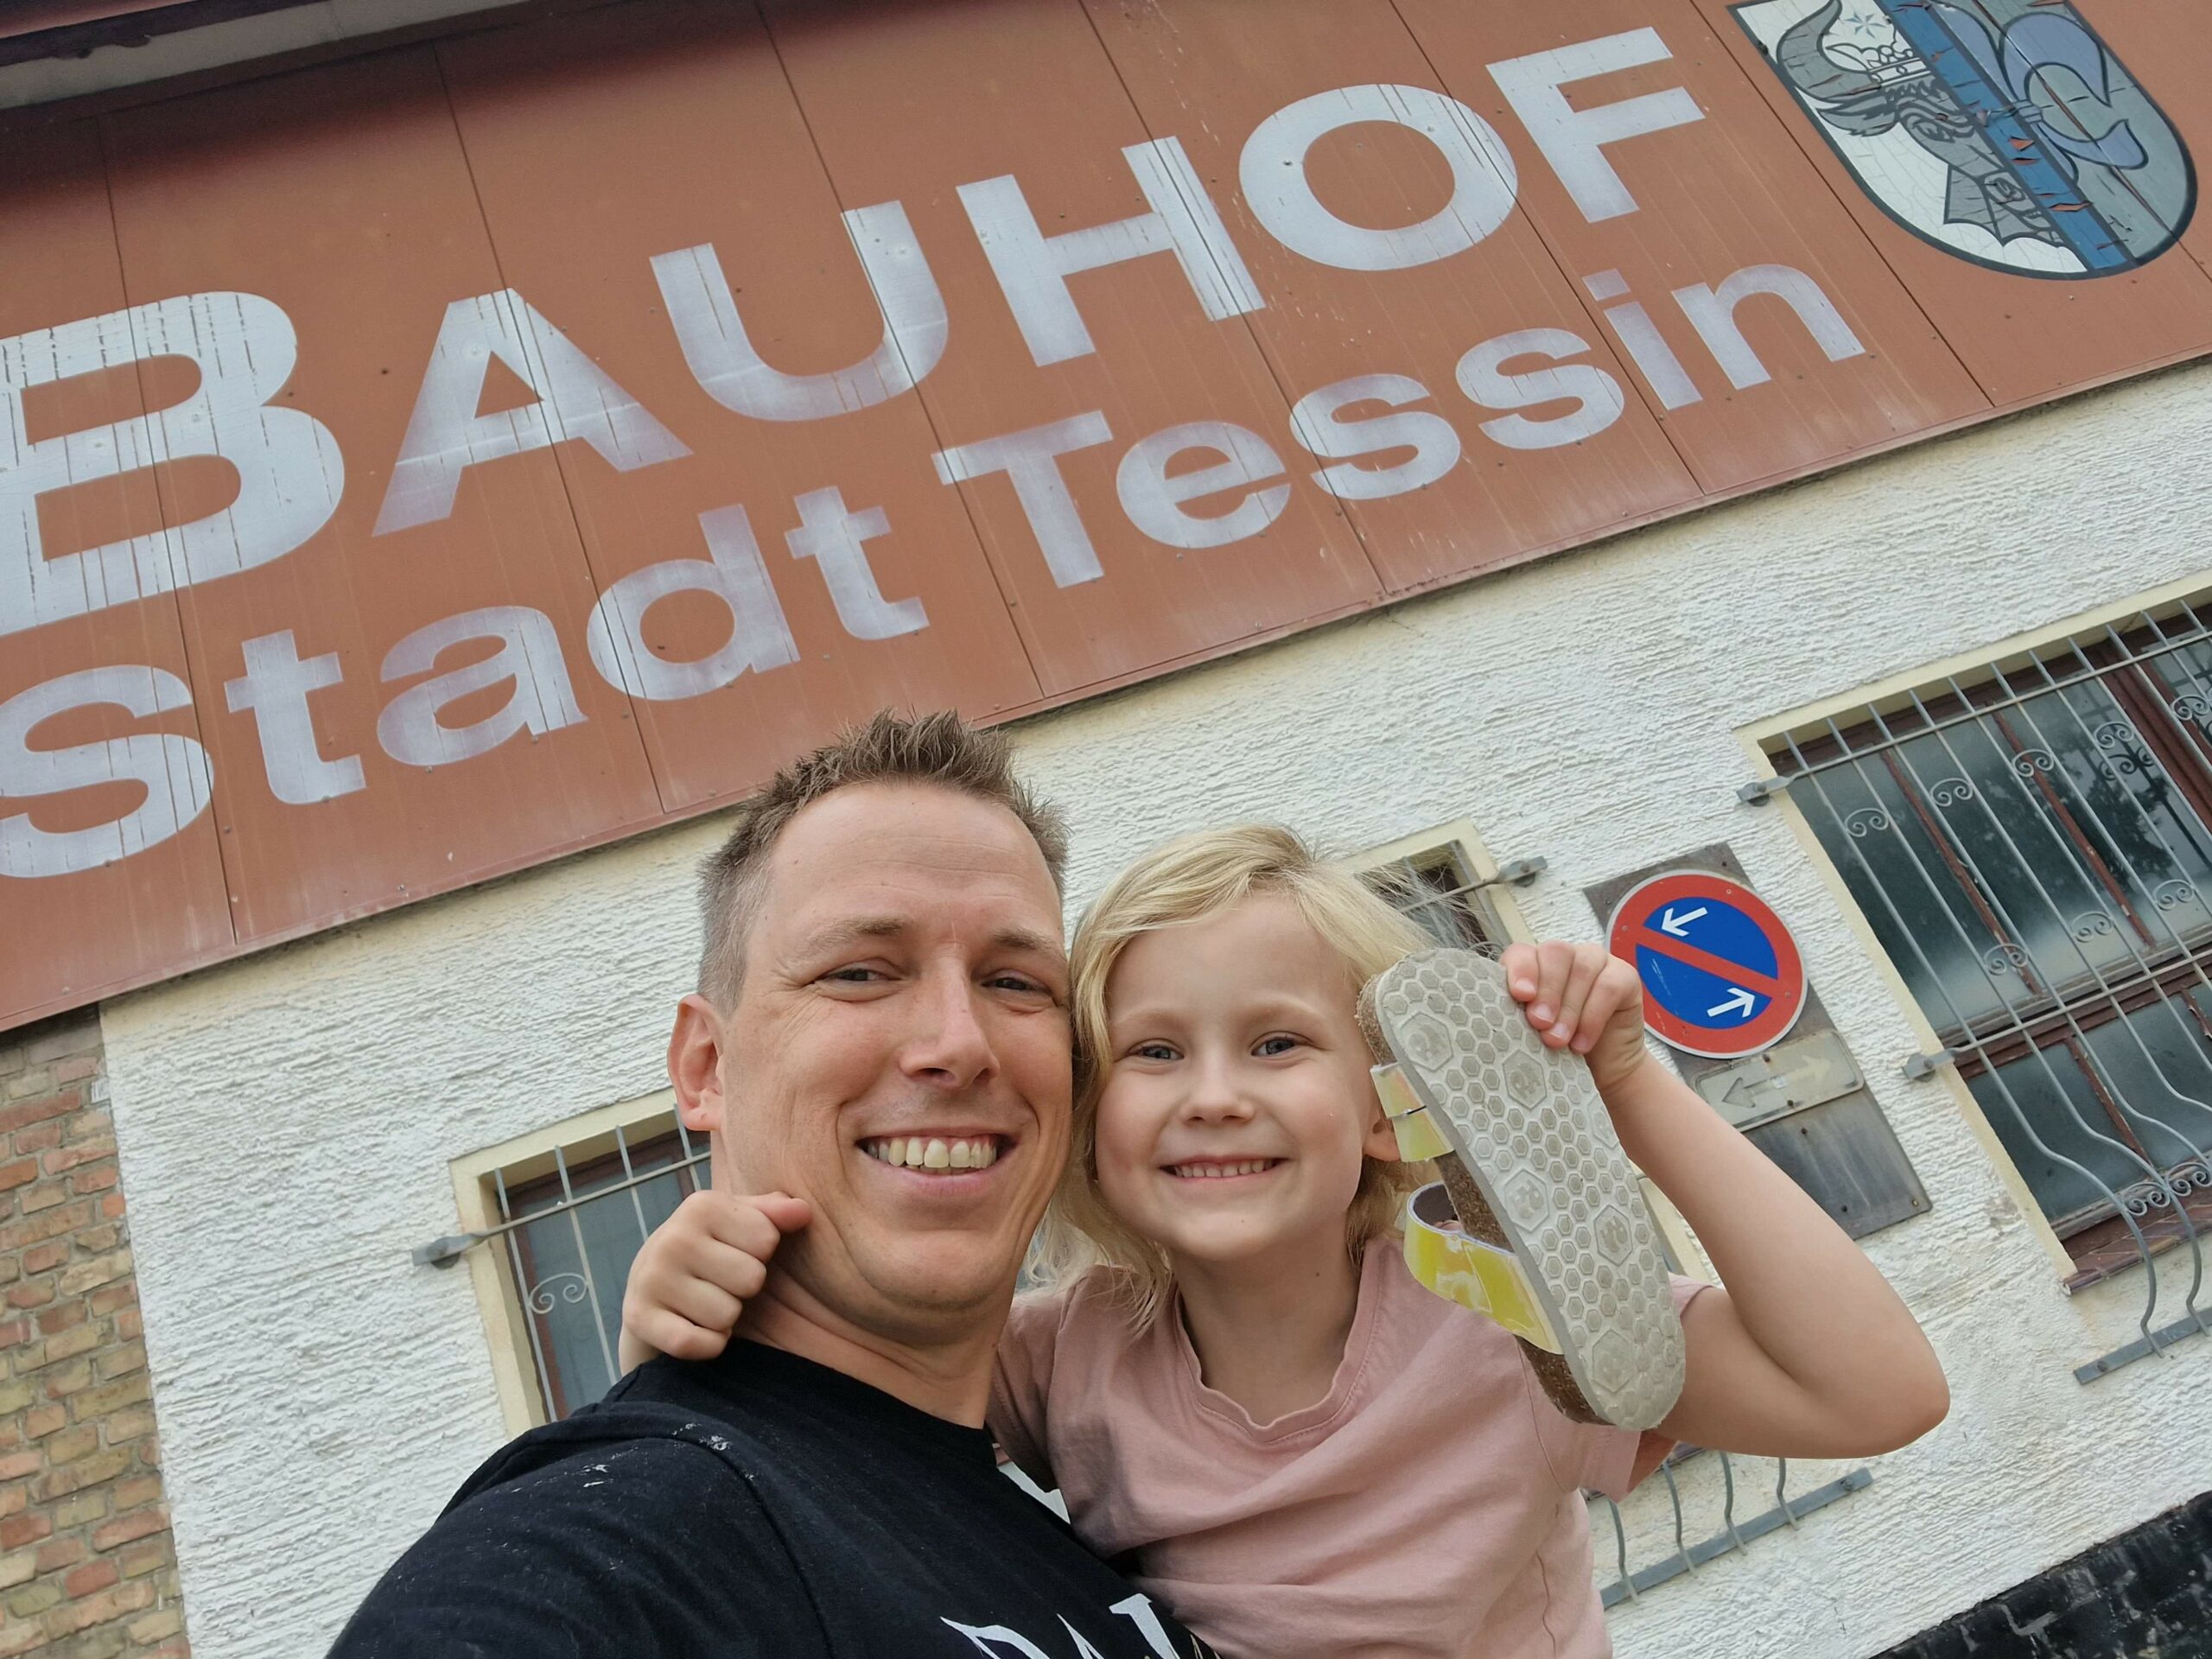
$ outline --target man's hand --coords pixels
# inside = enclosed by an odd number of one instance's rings
[[[741,1197],[701,1190],[685,1198],[669,1219],[646,1238],[631,1268],[624,1298],[620,1360],[625,1373],[659,1354],[687,1360],[711,1359],[722,1353],[747,1301],[758,1294],[766,1281],[766,1265],[785,1235],[806,1226],[811,1213],[806,1202],[780,1192]]]
[[[1503,955],[1510,990],[1548,1048],[1569,1050],[1586,1058],[1599,1090],[1607,1096],[1647,1061],[1641,982],[1632,965],[1610,956],[1600,944],[1550,941],[1536,945],[1512,944]]]

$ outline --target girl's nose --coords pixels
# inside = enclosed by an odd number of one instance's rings
[[[1200,1068],[1185,1105],[1189,1116],[1203,1121],[1233,1121],[1251,1116],[1251,1100],[1231,1067],[1211,1061]]]

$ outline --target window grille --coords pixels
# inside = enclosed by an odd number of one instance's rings
[[[1788,1460],[1743,1457],[1683,1446],[1624,1503],[1594,1493],[1585,1494],[1592,1530],[1593,1566],[1602,1605],[1609,1610],[1749,1544],[1873,1484],[1871,1469],[1857,1466],[1813,1489],[1791,1495]],[[1772,1486],[1765,1484],[1765,1465],[1772,1465]]]
[[[519,1306],[543,1417],[556,1420],[601,1397],[618,1377],[621,1303],[630,1265],[647,1234],[670,1216],[685,1196],[710,1181],[707,1141],[690,1135],[671,1114],[607,1132],[517,1165],[496,1169],[487,1177],[499,1224],[494,1229]]]
[[[2204,1327],[2195,1309],[2198,1236],[2212,1223],[2212,631],[2190,602],[2087,632],[1773,740],[1777,770],[2072,1259],[2070,1289],[2180,1244],[2197,1252],[2186,1319],[2171,1332],[2151,1330],[2157,1276],[2148,1274],[2144,1340]]]

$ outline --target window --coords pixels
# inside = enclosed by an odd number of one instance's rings
[[[1946,677],[1770,741],[1769,756],[2004,1147],[2076,1264],[2070,1287],[2107,1275],[2212,1224],[2212,634],[2196,606],[2183,601],[2065,638],[1974,671]]]
[[[1511,930],[1499,906],[1498,877],[1470,835],[1449,829],[1394,843],[1346,861],[1373,887],[1414,920],[1440,945],[1475,950],[1495,957],[1511,937]]]
[[[512,1427],[561,1418],[601,1396],[617,1376],[621,1302],[630,1264],[647,1233],[670,1216],[684,1197],[710,1182],[707,1140],[690,1135],[675,1116],[671,1096],[664,1094],[597,1112],[538,1135],[463,1160],[454,1170],[465,1223],[491,1247],[475,1253],[479,1290],[491,1313],[504,1403]]]

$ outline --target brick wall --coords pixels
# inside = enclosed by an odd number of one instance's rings
[[[2204,1659],[2212,1655],[2212,1492],[2037,1576],[1890,1650],[1881,1659]]]
[[[157,1440],[96,1014],[79,1014],[0,1035],[0,1659],[186,1659],[182,1609],[162,1488]]]

